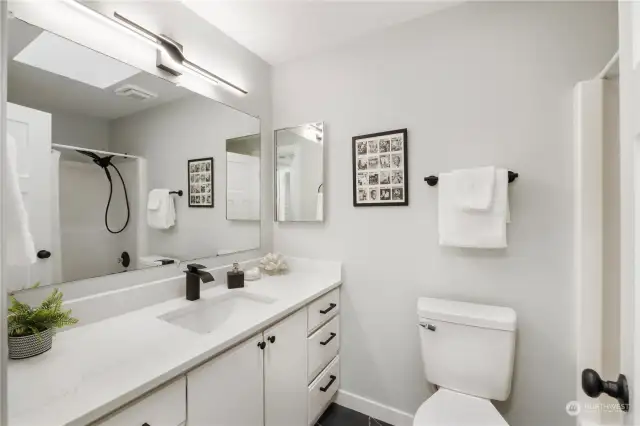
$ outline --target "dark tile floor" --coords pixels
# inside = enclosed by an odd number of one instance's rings
[[[381,421],[367,416],[363,414],[345,407],[332,403],[320,418],[316,424],[316,426],[393,426]]]

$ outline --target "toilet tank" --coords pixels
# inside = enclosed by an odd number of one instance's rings
[[[421,297],[418,301],[419,330],[423,363],[426,377],[429,382],[444,388],[487,399],[506,400],[510,394],[515,350],[516,312],[510,308],[484,305]]]

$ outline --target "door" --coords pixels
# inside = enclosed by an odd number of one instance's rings
[[[640,268],[635,266],[640,264],[640,181],[640,69],[637,65],[640,61],[640,5],[636,2],[618,2],[619,26],[619,170],[608,170],[619,175],[619,228],[620,232],[619,251],[619,311],[605,311],[601,326],[609,320],[618,319],[620,338],[609,345],[619,350],[619,371],[607,373],[606,377],[601,377],[598,371],[587,369],[582,372],[582,390],[591,397],[602,396],[599,401],[593,400],[593,405],[577,405],[573,408],[578,411],[585,408],[587,412],[595,411],[600,422],[594,424],[613,424],[636,425],[640,420],[640,416],[637,412],[640,406],[640,395],[634,391],[635,384],[639,383],[640,363],[635,361],[640,355]],[[606,420],[603,414],[611,414],[611,410],[620,415]],[[610,283],[604,280],[604,291]],[[610,349],[605,342],[603,351]],[[602,336],[607,337],[606,331]]]
[[[24,201],[28,216],[31,233],[34,239],[36,251],[50,251],[52,238],[51,231],[52,227],[51,210],[51,114],[7,102],[7,132],[16,142],[20,190]],[[4,290],[13,291],[29,287],[38,282],[42,285],[47,285],[51,283],[51,262],[43,252],[33,266],[17,266],[7,265],[7,284]],[[53,252],[52,256],[61,255]]]
[[[260,220],[260,158],[253,156],[240,154],[232,152],[227,152],[227,220]]]
[[[264,426],[263,379],[263,353],[265,346],[261,333],[219,356],[193,371],[187,374],[187,426]]]
[[[265,352],[265,426],[299,426],[307,424],[307,397],[308,393],[307,382],[307,316],[306,309],[302,309],[264,332],[265,341],[267,345]]]

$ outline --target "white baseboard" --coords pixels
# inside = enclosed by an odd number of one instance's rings
[[[337,393],[336,403],[342,406],[346,407],[395,426],[413,426],[413,415],[385,405],[358,395],[340,389]]]

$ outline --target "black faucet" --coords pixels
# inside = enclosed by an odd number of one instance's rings
[[[200,270],[206,267],[204,265],[196,264],[187,264],[186,277],[186,299],[192,301],[200,299],[200,280],[205,283],[209,282],[214,281],[213,277],[210,273]]]

